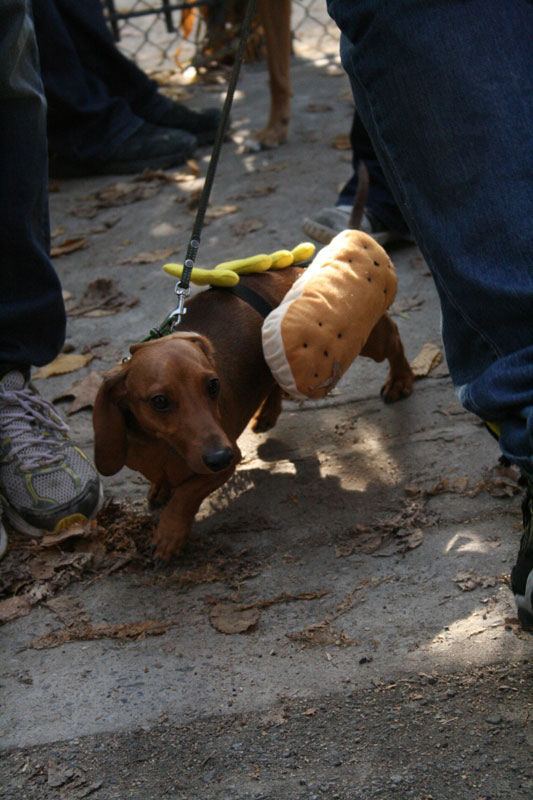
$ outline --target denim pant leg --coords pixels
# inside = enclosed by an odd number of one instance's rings
[[[452,377],[464,406],[484,419],[501,421],[501,449],[510,459],[533,472],[533,136],[533,4],[527,0],[471,0],[457,4],[444,0],[328,0],[329,11],[342,31],[341,51],[344,65],[350,77],[357,107],[371,139],[392,191],[432,271],[441,302],[444,345]]]
[[[71,3],[61,3],[54,0],[33,0],[33,8],[42,75],[48,106],[48,138],[50,151],[65,158],[77,161],[108,160],[119,146],[141,126],[143,121],[134,114],[127,99],[111,91],[109,84],[117,67],[111,56],[107,58],[108,70],[102,69],[102,75],[91,69],[91,64],[86,62],[86,53],[94,50],[93,61],[100,63],[108,52],[116,53],[118,63],[124,58],[118,52],[106,27],[99,0],[75,0]],[[89,22],[83,27],[78,17],[88,18],[100,15],[103,30],[93,34]],[[68,10],[72,6],[74,20],[64,11],[63,6]]]
[[[12,366],[26,368],[32,365],[41,365],[53,360],[63,345],[65,333],[65,314],[59,279],[49,259],[49,233],[46,128],[46,107],[39,73],[37,52],[29,0],[0,0],[0,242],[0,365],[3,371]]]
[[[83,67],[104,82],[111,96],[124,98],[135,114],[148,121],[155,123],[172,104],[168,98],[158,93],[158,84],[153,80],[131,59],[124,56],[116,44],[104,16],[101,0],[33,0],[48,5],[51,1],[57,9],[76,49],[78,56]]]

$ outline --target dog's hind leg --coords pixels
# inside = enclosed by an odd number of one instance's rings
[[[377,362],[381,362],[385,359],[389,360],[390,370],[387,380],[381,390],[381,395],[387,403],[394,402],[411,394],[414,380],[414,375],[405,355],[403,346],[397,326],[386,312],[373,328],[360,354],[370,358]]]

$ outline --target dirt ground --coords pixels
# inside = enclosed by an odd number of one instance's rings
[[[0,795],[7,800],[58,800],[166,797],[176,800],[291,800],[295,798],[416,798],[420,800],[516,800],[532,797],[532,639],[519,630],[508,577],[517,552],[521,526],[519,476],[499,464],[496,444],[456,400],[442,355],[437,297],[427,266],[414,244],[390,249],[400,280],[393,312],[411,361],[429,344],[441,357],[424,361],[411,398],[386,406],[378,396],[387,368],[359,358],[326,400],[301,404],[288,401],[274,431],[257,436],[247,430],[239,441],[244,457],[235,477],[203,504],[182,557],[160,570],[151,559],[150,532],[154,523],[145,505],[146,480],[126,469],[105,481],[107,503],[95,524],[43,545],[15,535],[0,569],[1,652]],[[204,149],[186,169],[136,178],[94,178],[51,185],[54,260],[67,294],[69,372],[35,379],[39,388],[67,416],[74,439],[92,454],[91,399],[96,381],[174,307],[173,282],[160,268],[168,260],[182,261],[193,224],[195,203],[210,153]],[[301,46],[293,59],[294,102],[290,141],[277,151],[257,152],[247,142],[266,117],[267,77],[264,63],[244,67],[232,113],[231,139],[224,144],[197,265],[294,246],[306,238],[300,229],[303,217],[332,202],[350,170],[350,152],[345,147],[352,111],[349,88],[333,46],[317,52]],[[218,80],[175,90],[197,108],[222,103],[225,85]]]

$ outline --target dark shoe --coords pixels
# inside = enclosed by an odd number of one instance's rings
[[[52,178],[86,177],[93,175],[111,175],[134,174],[147,168],[158,169],[166,169],[183,164],[193,153],[198,143],[197,138],[190,133],[179,129],[162,127],[146,122],[121,144],[110,158],[104,160],[98,159],[79,161],[65,158],[55,154],[50,157],[49,173]]]
[[[515,598],[519,619],[523,630],[533,631],[533,512],[533,484],[528,477],[526,495],[522,504],[523,526],[524,530],[516,563],[511,572],[511,585]]]
[[[218,108],[209,108],[199,112],[191,110],[184,105],[177,103],[173,103],[157,121],[157,124],[170,128],[176,128],[186,131],[195,135],[200,146],[214,143],[220,121],[221,113]]]

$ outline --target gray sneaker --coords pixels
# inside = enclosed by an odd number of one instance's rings
[[[85,521],[96,513],[102,502],[103,492],[96,470],[81,450],[69,441],[67,425],[60,418],[51,404],[39,395],[20,371],[10,371],[0,381],[0,493],[3,500],[5,517],[16,530],[34,536],[61,530],[77,521]]]
[[[333,237],[349,227],[350,214],[352,209],[348,204],[320,209],[315,216],[305,218],[302,224],[303,231],[313,239],[323,244],[329,244]],[[402,240],[404,238],[393,231],[385,229],[376,223],[372,222],[365,211],[362,217],[359,229],[371,236],[381,246]]]

